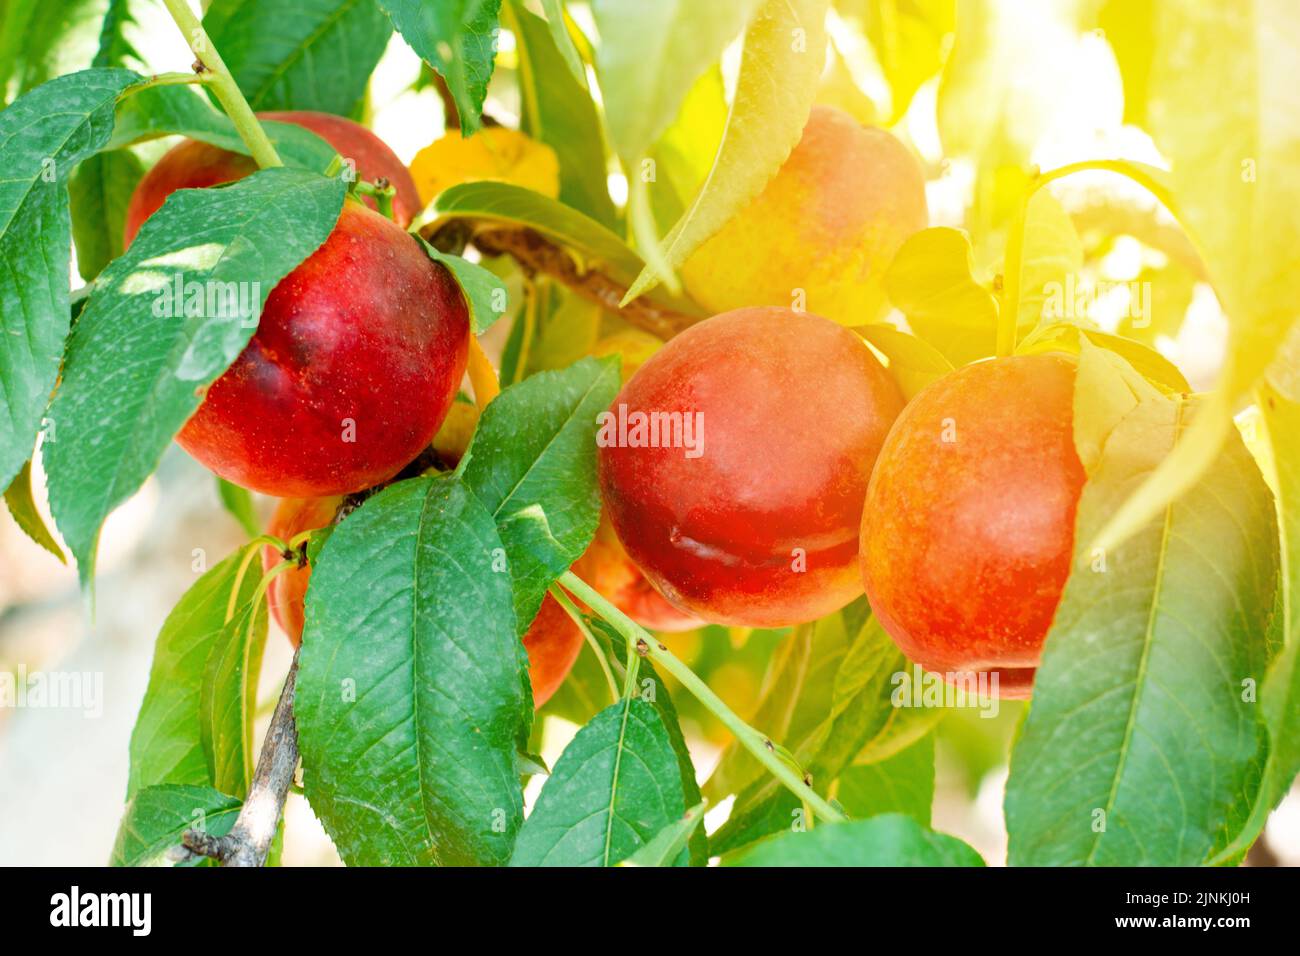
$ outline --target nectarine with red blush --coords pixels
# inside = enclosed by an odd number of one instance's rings
[[[281,572],[271,583],[267,592],[268,605],[274,619],[296,648],[300,645],[304,622],[304,603],[311,572],[309,566],[299,566]],[[267,527],[267,533],[289,544],[296,535],[327,526],[333,521],[344,498],[338,496],[320,498],[286,499],[280,501]],[[269,545],[263,548],[262,558],[263,570],[268,571],[286,559],[276,548]]]
[[[933,383],[913,399],[890,431],[872,477],[862,523],[861,564],[864,587],[875,615],[903,652],[922,667],[946,676],[986,671],[997,674],[1000,697],[1027,698],[1046,637],[1071,568],[1075,513],[1086,475],[1073,445],[1073,391],[1076,367],[1072,359],[1051,353],[995,359],[967,366]]]
[[[540,708],[558,689],[572,668],[582,648],[584,640],[583,634],[564,609],[551,595],[547,594],[536,616],[522,639],[529,658],[529,673],[535,708]]]
[[[586,551],[572,567],[573,572],[606,598],[636,623],[648,629],[673,633],[701,627],[705,622],[691,614],[681,611],[659,594],[627,554],[606,515],[602,515],[596,534]]]
[[[857,565],[858,534],[869,475],[887,431],[904,404],[897,384],[859,337],[828,319],[783,308],[745,308],[705,320],[672,339],[631,378],[602,418],[597,438],[600,485],[609,517],[628,555],[667,599],[681,610],[717,624],[775,627],[816,619],[845,605],[862,591]]]
[[[124,246],[129,246],[145,220],[157,210],[171,193],[180,188],[204,188],[237,180],[256,171],[257,166],[251,157],[196,140],[185,140],[166,153],[144,176],[133,193],[127,209],[124,230]],[[386,144],[368,129],[348,119],[326,113],[308,111],[260,112],[261,119],[292,123],[312,131],[328,142],[341,156],[354,162],[358,179],[372,182],[384,178],[394,187],[393,214],[396,222],[404,229],[422,208],[415,184],[408,170]],[[367,197],[365,201],[373,209],[377,207],[373,198]]]
[[[321,247],[276,285],[267,298],[255,335],[227,371],[209,387],[201,405],[177,435],[178,444],[213,472],[239,485],[279,497],[317,497],[357,492],[392,477],[427,447],[448,412],[466,367],[469,331],[468,309],[461,289],[446,267],[432,261],[417,240],[386,218],[351,200],[345,202],[337,225]]]

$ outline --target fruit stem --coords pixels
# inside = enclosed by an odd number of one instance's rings
[[[733,711],[688,667],[671,653],[665,645],[630,619],[571,571],[566,571],[558,581],[580,600],[591,608],[632,643],[634,650],[629,656],[629,671],[637,657],[646,656],[672,676],[706,706],[749,752],[792,793],[828,822],[844,822],[846,817],[815,792],[777,751],[778,746],[746,723]]]
[[[1015,351],[1023,271],[1023,257],[1025,233],[1029,203],[1037,191],[1051,182],[1082,171],[1107,171],[1122,175],[1147,189],[1178,218],[1172,195],[1164,184],[1141,165],[1129,161],[1100,159],[1076,162],[1045,173],[1034,168],[1009,227],[1003,274],[996,352],[998,357],[1007,357]]]
[[[590,630],[582,614],[567,594],[558,585],[552,585],[549,590],[551,594],[577,626],[597,659],[611,692],[611,701],[616,703],[620,698],[619,690],[610,665],[595,636]]]
[[[167,72],[150,76],[147,80],[128,89],[127,94],[133,94],[148,89],[157,87],[179,85],[199,85],[209,82],[210,74],[206,73],[200,74],[177,72]]]
[[[196,59],[196,72],[204,76],[259,168],[281,167],[283,163],[204,28],[185,0],[164,0],[165,6],[185,38]]]
[[[484,411],[488,405],[501,391],[498,377],[490,361],[477,338],[471,333],[469,337],[468,372],[474,393],[476,404],[480,412]]]
[[[364,181],[357,181],[354,186],[354,192],[360,196],[369,196],[375,198],[378,211],[387,218],[393,220],[393,201],[396,191],[391,184],[382,186]]]

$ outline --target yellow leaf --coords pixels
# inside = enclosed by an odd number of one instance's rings
[[[1076,450],[1086,471],[1091,474],[1100,462],[1106,440],[1119,422],[1142,402],[1161,399],[1161,394],[1117,354],[1093,345],[1084,336],[1078,336],[1079,360],[1076,375],[1073,418],[1073,428]]]
[[[1294,159],[1300,146],[1300,86],[1294,78],[1294,51],[1300,47],[1300,8],[1291,0],[1243,0],[1230,4],[1160,4],[1157,23],[1158,44],[1150,78],[1152,131],[1158,146],[1171,160],[1170,180],[1178,217],[1193,237],[1229,321],[1228,355],[1216,391],[1175,448],[1099,533],[1098,546],[1121,543],[1160,509],[1192,486],[1217,455],[1221,443],[1231,432],[1235,409],[1268,371],[1300,313],[1296,294],[1300,263],[1300,167]]]
[[[904,313],[913,331],[955,364],[963,364],[992,354],[996,336],[997,305],[991,293],[977,281],[973,273],[972,249],[969,237],[960,230],[938,226],[913,234],[898,251],[884,279],[884,285],[891,302]]]
[[[736,92],[723,139],[708,179],[681,220],[672,229],[663,242],[664,258],[671,268],[678,268],[688,257],[761,191],[800,140],[824,63],[826,46],[825,17],[829,0],[767,0],[747,31]],[[623,299],[625,305],[660,282],[656,269],[644,268]]]
[[[889,369],[903,390],[905,397],[909,400],[932,382],[954,370],[952,364],[937,350],[923,340],[883,323],[858,327],[853,330],[889,360]]]
[[[559,167],[555,152],[548,146],[533,140],[522,132],[504,127],[486,127],[466,140],[458,130],[450,131],[416,155],[410,168],[422,201],[426,205],[448,188],[463,183],[487,180],[504,182],[530,189],[554,199],[559,193]]]

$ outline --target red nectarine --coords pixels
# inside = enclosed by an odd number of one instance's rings
[[[131,197],[125,218],[124,246],[129,246],[145,220],[157,210],[171,193],[180,188],[203,188],[237,180],[255,171],[257,167],[251,157],[195,140],[185,140],[166,153],[144,176]],[[260,113],[259,118],[297,124],[324,138],[342,156],[355,162],[357,177],[368,182],[386,178],[394,188],[393,211],[395,221],[404,229],[422,208],[416,188],[408,170],[386,144],[366,128],[345,118],[326,113],[306,111]],[[371,208],[377,208],[372,197],[365,200]]]
[[[630,557],[669,601],[689,613],[719,624],[772,627],[812,620],[838,609],[862,592],[857,566],[858,532],[869,474],[884,437],[904,401],[896,383],[859,337],[825,318],[778,308],[749,308],[707,319],[674,338],[644,364],[617,396],[597,436],[600,483],[610,520]]]
[[[432,261],[416,240],[385,217],[347,200],[334,230],[321,247],[280,282],[268,296],[255,336],[229,369],[209,387],[203,402],[176,439],[199,463],[236,484],[279,497],[316,497],[360,491],[392,477],[427,446],[448,412],[466,367],[469,331],[467,306],[462,291],[447,269]]]
[[[1070,359],[1052,353],[996,359],[967,366],[937,381],[913,399],[890,431],[872,477],[862,523],[861,563],[864,586],[874,613],[904,653],[921,666],[944,675],[984,671],[997,672],[1000,697],[1028,697],[1045,639],[1071,568],[1075,513],[1085,476],[1073,443],[1072,416],[1075,367]]]

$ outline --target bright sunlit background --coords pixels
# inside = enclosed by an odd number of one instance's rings
[[[79,711],[0,708],[0,864],[99,864],[107,861],[122,810],[130,734],[147,682],[155,637],[168,611],[199,574],[243,543],[244,533],[220,503],[214,478],[173,445],[157,474],[108,520],[93,597],[80,592],[75,573],[29,541],[5,512],[0,514],[0,668],[103,674],[103,715],[89,717]],[[1125,96],[1114,54],[1104,35],[1064,33],[1031,2],[1016,7],[1024,15],[1003,25],[1012,44],[1017,30],[1033,33],[1032,56],[1009,89],[1032,160],[1044,169],[1096,157],[1123,157],[1164,165],[1148,134],[1123,122]],[[1108,174],[1087,174],[1051,187],[1076,220],[1092,256],[1087,281],[1123,284],[1165,269],[1162,308],[1175,313],[1153,340],[1199,390],[1213,385],[1221,361],[1226,325],[1212,290],[1189,269],[1169,272],[1170,259],[1184,252],[1174,220],[1162,212],[1153,221],[1163,229],[1158,247],[1123,234],[1114,211],[1151,221],[1155,200],[1136,185]],[[1007,702],[996,720],[982,720],[976,711],[952,713],[939,728],[934,827],[965,839],[993,865],[1005,861],[1006,837],[1001,811],[1008,741],[1023,707]],[[372,82],[367,121],[405,162],[443,133],[443,108],[432,86],[416,87],[422,66],[404,42],[395,37]],[[975,203],[976,171],[968,161],[945,161],[936,120],[937,79],[923,84],[894,131],[913,146],[926,163],[932,225],[964,226]],[[716,630],[671,637],[670,643],[742,716],[757,701],[771,644]],[[889,115],[889,92],[869,46],[852,24],[836,16],[822,97],[868,122]],[[285,864],[332,864],[338,859],[303,798],[291,793],[286,812]],[[1250,862],[1300,865],[1300,799],[1294,791],[1274,817]],[[702,709],[678,700],[701,779],[708,776],[727,737]],[[514,65],[513,38],[502,32],[497,75],[485,111],[508,126],[517,122],[519,106],[509,77]],[[169,20],[150,24],[144,45],[157,70],[187,70],[192,59]],[[264,724],[290,660],[289,644],[271,627],[262,686]],[[1113,331],[1129,311],[1129,287],[1118,285],[1098,298],[1091,318]],[[550,717],[544,730],[542,756],[551,764],[578,728]],[[611,191],[619,202],[626,198],[626,181],[611,168]],[[710,830],[724,820],[730,806],[723,803],[705,817]],[[585,30],[595,30],[581,5],[572,11]],[[44,508],[44,481],[38,467],[33,480]],[[503,321],[493,331],[498,350],[507,330]],[[273,503],[263,497],[258,504],[267,518]],[[541,785],[540,777],[527,788],[530,801]]]

